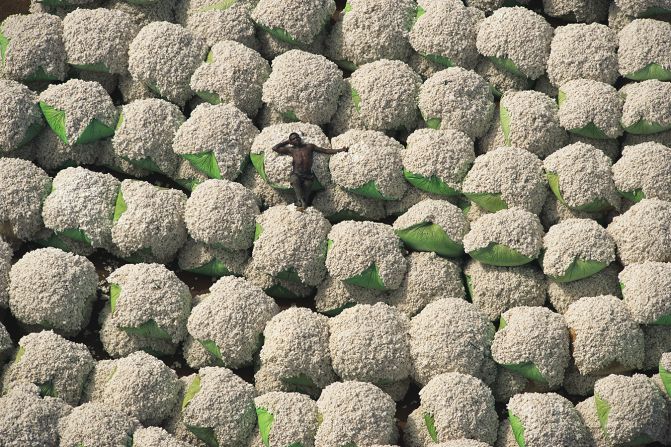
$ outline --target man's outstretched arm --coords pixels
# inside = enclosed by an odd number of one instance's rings
[[[350,148],[346,147],[339,149],[328,149],[324,148],[314,145],[312,145],[313,151],[325,154],[334,154],[342,152],[347,152]]]
[[[272,150],[280,154],[286,155],[290,154],[290,150],[287,146],[291,145],[292,144],[288,141],[284,141],[279,143],[272,147]]]

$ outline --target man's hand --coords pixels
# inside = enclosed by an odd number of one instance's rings
[[[349,147],[346,147],[339,149],[339,152],[348,152],[350,148]]]
[[[282,154],[287,153],[287,149],[283,149],[292,144],[287,140],[282,142],[281,142],[272,147],[273,152],[274,151]]]

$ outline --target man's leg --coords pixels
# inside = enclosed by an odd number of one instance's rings
[[[312,195],[312,190],[314,179],[312,178],[308,178],[303,181],[304,202],[305,206],[306,207],[312,206],[311,205],[312,199],[313,193]]]
[[[297,206],[300,207],[305,207],[306,205],[304,201],[304,187],[302,179],[293,172],[290,177],[290,181],[291,185],[294,190],[296,196]]]

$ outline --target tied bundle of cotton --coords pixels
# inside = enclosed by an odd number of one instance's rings
[[[182,107],[193,95],[190,85],[191,76],[205,58],[207,53],[207,46],[204,40],[196,36],[188,30],[178,25],[165,22],[154,22],[143,27],[130,44],[128,53],[129,61],[128,69],[132,77],[141,81],[161,97]]]
[[[173,144],[173,151],[188,161],[199,171],[205,174],[210,178],[219,179],[233,180],[239,176],[243,169],[253,143],[259,132],[249,118],[241,111],[230,104],[221,104],[215,105],[201,104],[194,110],[189,118],[176,132]]]
[[[112,243],[112,226],[115,204],[121,183],[111,175],[92,171],[82,168],[68,168],[59,172],[54,178],[51,188],[51,192],[44,201],[42,208],[42,217],[45,227],[55,232],[58,236],[67,238],[90,245],[95,248],[111,249]]]
[[[260,209],[266,209],[273,206],[280,205],[285,205],[291,203],[295,200],[295,194],[293,190],[279,190],[272,187],[261,177],[252,164],[248,164],[242,175],[236,180],[252,192]],[[322,203],[320,206],[314,205],[326,215],[328,214]],[[318,199],[315,195],[314,200]]]
[[[139,31],[139,27],[132,21],[132,17],[124,12],[102,8],[95,9],[77,9],[67,15],[63,21],[63,35],[68,64],[80,70],[116,74],[126,74],[128,69],[128,50],[131,42]]]
[[[416,315],[427,305],[442,298],[466,298],[462,277],[462,271],[457,262],[445,259],[432,252],[412,253],[407,257],[408,271],[400,287],[388,293],[388,303],[410,317]]]
[[[589,212],[572,210],[564,204],[559,201],[552,191],[548,191],[547,197],[540,215],[541,221],[546,229],[548,229],[554,225],[565,220],[575,218],[582,218],[591,219],[599,221],[604,217],[603,213],[597,212]]]
[[[44,200],[50,192],[52,182],[50,177],[40,168],[29,161],[11,158],[0,158],[0,222],[4,223],[3,228],[0,233],[8,239],[32,240],[44,227],[42,216],[42,205]]]
[[[292,133],[298,133],[305,144],[313,144],[318,147],[327,149],[331,147],[329,140],[319,126],[307,123],[287,123],[271,125],[265,128],[254,138],[250,155],[251,161],[260,176],[275,189],[290,189],[290,178],[292,171],[292,157],[282,155],[272,150],[275,145],[287,141],[288,136]],[[319,189],[325,187],[331,183],[331,177],[329,171],[329,157],[324,153],[314,153],[312,171],[315,175],[315,180],[313,184],[313,189]]]
[[[111,96],[115,92],[118,86],[118,81],[119,75],[104,72],[73,68],[69,72],[69,77],[99,83]]]
[[[579,372],[584,375],[606,374],[612,371],[628,371],[641,368],[644,358],[644,343],[643,332],[635,321],[631,317],[625,305],[619,298],[609,295],[604,296],[584,297],[569,306],[564,315],[572,341],[572,353],[575,364]]]
[[[612,161],[601,151],[593,146],[583,143],[575,143],[564,147],[551,155],[544,160],[544,166],[551,190],[560,202],[575,211],[602,212],[612,208],[619,209],[621,200],[614,183],[611,165]]]
[[[515,147],[500,147],[492,151],[479,156],[465,177],[462,187],[462,191],[467,198],[485,210],[491,212],[514,207],[524,209],[535,214],[539,214],[546,199],[547,183],[544,174],[542,161],[535,155],[526,150]]]
[[[263,102],[291,121],[298,121],[322,125],[328,123],[336,111],[340,95],[344,89],[343,74],[336,65],[322,56],[299,50],[291,50],[274,59],[272,63],[272,71],[263,86]]]
[[[68,253],[55,248],[44,248],[27,253],[12,266],[10,273],[9,307],[13,316],[21,323],[29,327],[52,329],[66,336],[75,335],[88,324],[93,301],[95,300],[98,277],[92,263],[84,257]]]
[[[478,261],[487,264],[499,266],[518,266],[531,262],[539,256],[542,248],[542,241],[544,234],[543,228],[537,216],[525,210],[517,208],[512,208],[499,211],[492,214],[486,214],[471,224],[471,230],[463,239],[465,252]]]
[[[626,85],[619,92],[624,98],[624,103],[622,115],[622,126],[627,133],[634,134],[653,134],[666,131],[671,129],[671,84],[654,79]]]
[[[616,32],[604,25],[597,23],[588,24],[580,23],[556,27],[552,41],[550,55],[547,62],[547,72],[549,80],[555,87],[559,87],[572,80],[579,79],[588,79],[602,82],[613,85],[619,76],[617,52],[618,41]]]
[[[259,430],[263,442],[269,445],[287,446],[292,445],[313,445],[318,426],[318,408],[316,402],[306,396],[297,393],[271,392],[254,398],[258,422]]]
[[[141,168],[118,156],[115,152],[113,147],[112,140],[102,140],[91,145],[85,145],[70,147],[71,150],[91,146],[95,148],[95,153],[97,157],[95,161],[95,166],[105,167],[115,172],[137,178],[141,178],[149,176],[150,172]],[[51,133],[46,132],[42,136],[47,135],[58,138]],[[63,147],[67,147],[59,140],[59,146]]]
[[[190,445],[217,445],[223,447],[235,447],[242,446],[253,430],[256,420],[254,400],[255,394],[253,386],[247,383],[228,369],[219,367],[206,367],[200,369],[198,373],[185,378],[185,389],[182,401],[169,424],[176,437]]]
[[[3,388],[5,392],[15,387],[17,383],[24,382],[31,383],[40,387],[40,395],[45,396],[58,397],[70,405],[77,406],[82,398],[82,390],[96,363],[85,345],[72,342],[50,331],[29,334],[20,339],[18,350],[13,362],[9,364],[3,375]]]
[[[4,105],[0,111],[0,154],[9,153],[24,146],[33,140],[43,128],[44,124],[42,114],[38,105],[38,96],[27,87],[15,81],[0,79],[0,103]]]
[[[216,277],[231,275],[238,276],[242,276],[250,256],[247,249],[239,250],[230,250],[223,248],[214,247],[189,238],[179,251],[178,260],[179,268],[185,271],[201,275]]]
[[[656,370],[663,359],[665,353],[671,351],[671,330],[668,326],[651,325],[647,326],[643,326],[645,349],[645,357],[642,369],[646,371]],[[668,370],[671,370],[671,364]]]
[[[588,79],[575,79],[561,85],[559,91],[559,119],[561,126],[569,132],[584,137],[594,139],[614,139],[622,135],[623,131],[620,123],[624,102],[614,87],[605,83]]]
[[[329,245],[326,260],[326,266],[331,277],[358,286],[379,290],[394,290],[401,286],[407,267],[407,263],[403,255],[401,242],[394,232],[392,227],[381,223],[346,221],[335,225],[328,235]]]
[[[118,112],[107,92],[99,83],[72,79],[63,84],[49,86],[45,91],[40,94],[40,107],[50,128],[59,138],[66,145],[84,144],[91,143],[112,136],[118,120]]]
[[[580,142],[591,145],[602,151],[606,155],[614,162],[620,158],[621,152],[620,142],[616,139],[599,139],[584,137],[574,133],[569,133],[569,144]],[[624,146],[629,145],[625,143]]]
[[[331,143],[334,149],[350,148],[347,152],[336,154],[329,159],[329,166],[333,182],[348,191],[370,198],[380,200],[397,200],[402,197],[408,186],[403,175],[401,155],[404,148],[399,142],[379,131],[350,130],[334,138]]]
[[[569,445],[577,447],[588,447],[592,445],[589,432],[580,415],[569,400],[555,393],[522,393],[512,397],[508,405],[508,414],[514,437],[518,444],[530,447],[537,447],[555,445]]]
[[[671,2],[668,0],[618,0],[613,3],[624,15],[635,17],[641,17],[652,16],[667,13],[671,10]]]
[[[313,200],[313,206],[321,212],[331,223],[337,223],[347,220],[371,220],[376,221],[381,220],[386,216],[383,202],[351,192],[337,185],[332,185],[323,191],[316,194]]]
[[[293,391],[306,393],[312,396],[318,396],[321,390],[338,379],[333,371],[329,343],[330,332],[328,318],[305,308],[292,307],[276,315],[267,323],[263,332],[264,344],[260,353],[260,368],[255,377],[258,391]],[[265,375],[271,376],[276,384],[263,390],[264,381],[260,379]]]
[[[336,445],[361,445],[394,443],[398,436],[395,418],[395,405],[393,400],[376,386],[368,383],[351,381],[330,384],[323,391],[317,402],[319,412],[322,416],[322,421],[318,428],[315,440],[315,447],[328,447]]]
[[[255,28],[251,16],[254,2],[248,1],[193,0],[184,0],[176,6],[176,17],[177,21],[198,37],[204,39],[209,46],[213,46],[222,41],[229,40],[236,41],[250,48],[255,48],[258,44],[255,34]]]
[[[495,372],[495,364],[491,358],[490,349],[495,330],[493,326],[475,306],[462,299],[444,298],[430,303],[418,314],[412,318],[409,332],[410,340],[410,350],[413,367],[412,379],[424,386],[433,378],[442,373],[454,371],[475,376],[489,383],[493,381]]]
[[[474,145],[472,140],[463,132],[450,129],[443,130],[425,129],[418,129],[407,138],[407,148],[401,151],[401,155],[405,179],[414,186],[426,192],[449,196],[458,195],[462,188],[462,183],[475,158]]]
[[[269,63],[257,52],[233,40],[225,40],[216,43],[211,49],[207,61],[196,70],[191,79],[191,87],[196,94],[212,104],[231,103],[250,117],[255,117],[262,104],[262,97],[263,85],[267,80],[271,72]]]
[[[533,153],[542,159],[553,153],[567,142],[567,134],[560,124],[558,105],[549,97],[541,92],[531,91],[515,91],[505,94],[502,98],[500,104],[500,125],[503,135],[505,146],[511,146],[529,151]]]
[[[337,315],[344,310],[357,304],[373,304],[386,301],[386,296],[383,291],[363,287],[347,283],[343,281],[328,276],[317,289],[314,299],[315,303],[315,310],[327,316],[333,316]]]
[[[264,293],[261,288],[250,283],[244,279],[229,276],[219,279],[210,289],[210,294],[193,308],[187,324],[189,334],[205,348],[211,356],[214,364],[231,368],[239,368],[251,363],[262,342],[261,335],[266,324],[278,311],[275,301]]]
[[[554,309],[560,313],[565,313],[570,305],[583,297],[610,295],[618,297],[621,295],[618,278],[618,267],[614,264],[611,265],[595,274],[580,280],[569,282],[557,282],[548,278],[547,283],[548,299]]]
[[[218,180],[212,179],[204,182],[197,186],[187,201],[184,216],[189,235],[196,241],[218,248],[223,248],[229,250],[243,250],[251,247],[254,241],[255,225],[255,219],[260,212],[253,195],[251,191],[239,184],[225,180]]]
[[[21,383],[0,397],[0,407],[4,409],[3,417],[0,421],[0,430],[3,434],[3,441],[8,439],[8,446],[15,447],[23,445],[58,446],[60,435],[58,427],[59,420],[71,413],[71,407],[58,398],[50,397],[41,397],[37,386],[25,383]]]
[[[494,338],[492,346],[492,357],[497,363],[530,380],[547,386],[551,389],[559,387],[563,382],[565,370],[568,366],[570,357],[568,330],[562,316],[543,307],[534,307],[520,306],[504,312],[501,316],[500,326]]]
[[[320,284],[326,274],[326,268],[324,264],[327,242],[327,237],[332,226],[315,208],[309,208],[303,212],[299,211],[294,205],[272,207],[257,217],[256,224],[256,232],[253,253],[253,262],[258,270],[271,276],[296,282],[315,287]]]
[[[489,84],[495,98],[499,98],[509,91],[519,91],[529,89],[534,83],[526,77],[514,74],[500,67],[489,59],[481,59],[475,69],[476,73],[483,77]]]
[[[622,157],[612,166],[613,178],[618,192],[624,197],[633,202],[638,202],[645,198],[654,198],[667,201],[671,200],[671,148],[658,143],[650,142],[624,147]]]
[[[0,236],[0,308],[7,308],[9,304],[9,276],[12,264],[13,251],[11,246]],[[0,339],[3,339],[5,330],[0,328]],[[0,352],[0,360],[3,358],[2,354]],[[0,347],[0,351],[4,351],[4,349]],[[0,345],[4,345],[4,343],[0,343]]]
[[[495,110],[494,98],[488,83],[479,75],[475,72],[458,67],[451,67],[437,73],[424,82],[420,89],[418,105],[424,120],[429,128],[438,129],[452,129],[466,133],[471,139],[482,137],[488,129]]]
[[[106,280],[110,285],[110,310],[102,325],[109,327],[109,340],[101,330],[101,339],[107,352],[116,357],[127,355],[141,347],[158,353],[167,354],[174,353],[177,346],[187,336],[186,324],[191,308],[191,297],[188,287],[172,272],[160,264],[127,264],[115,270]],[[124,349],[123,345],[116,340],[130,338],[132,349]],[[115,337],[115,332],[123,332],[129,337]]]
[[[310,53],[320,55],[324,53],[325,40],[327,36],[327,27],[316,36],[311,44],[307,45],[298,43],[294,44],[288,43],[273,36],[270,32],[266,32],[261,28],[257,33],[257,38],[259,42],[259,51],[262,56],[268,60],[272,60],[281,55],[291,50],[298,49]]]
[[[421,428],[428,431],[431,440],[435,443],[444,442],[461,438],[469,438],[493,445],[497,437],[498,419],[494,405],[494,399],[491,391],[484,382],[473,376],[457,372],[450,372],[438,375],[429,382],[419,392],[421,402],[420,408],[425,420],[425,426]]]
[[[132,441],[134,447],[189,447],[190,444],[180,441],[163,429],[158,427],[139,428],[133,435]]]
[[[184,215],[186,196],[183,192],[175,189],[157,187],[148,182],[133,180],[123,180],[118,190],[111,234],[113,245],[113,251],[123,258],[129,259],[134,262],[155,262],[163,264],[170,262],[176,255],[178,251],[187,240],[187,232],[184,220]]]
[[[607,0],[598,0],[594,1],[586,0],[543,0],[543,10],[546,15],[570,21],[583,23],[602,22],[607,21],[609,6],[611,3]]]
[[[558,282],[570,282],[586,278],[595,274],[604,269],[615,260],[616,251],[615,242],[605,229],[595,221],[590,219],[568,219],[551,227],[543,239],[544,253],[541,264],[545,275]]]
[[[326,55],[344,68],[350,71],[356,70],[359,66],[382,59],[406,61],[412,50],[408,40],[408,35],[417,13],[417,4],[411,0],[349,0],[341,17],[333,26],[326,44]]]
[[[137,100],[155,98],[159,97],[154,92],[141,81],[134,78],[129,74],[118,76],[118,82],[117,86],[124,103],[130,103]]]
[[[409,208],[405,213],[397,218],[393,225],[394,231],[409,249],[416,251],[432,251],[442,256],[453,257],[460,257],[463,253],[463,238],[469,230],[469,223],[461,210],[456,206],[445,200],[438,200],[426,199]]]
[[[663,21],[650,19],[636,19],[622,29],[619,33],[619,44],[618,53],[619,73],[626,78],[639,81],[650,79],[657,79],[663,81],[671,80],[671,24]]]
[[[279,41],[293,45],[310,45],[325,27],[336,10],[336,6],[334,0],[320,0],[309,2],[298,0],[283,1],[279,0],[259,0],[256,5],[251,16],[257,26]]]
[[[451,4],[437,3],[428,8],[416,20],[409,34],[409,42],[415,51],[427,59],[444,67],[459,66],[469,69],[474,69],[480,57],[476,45],[476,39],[480,24],[484,19],[484,14],[481,10],[471,7],[458,7]]]
[[[496,370],[496,378],[493,384],[491,384],[492,393],[497,403],[506,403],[515,395],[523,392],[528,388],[530,384],[529,380],[525,377],[512,371],[512,370],[500,365],[497,365]],[[499,444],[504,440],[500,438],[501,440]],[[516,444],[511,447],[517,447]]]
[[[607,229],[609,233],[616,242],[618,259],[624,265],[648,261],[671,262],[671,202],[662,201],[657,199],[644,199],[619,216],[615,217]]]
[[[636,374],[631,377],[619,375],[611,375],[597,381],[595,385],[594,396],[599,421],[604,434],[613,445],[644,444],[658,442],[665,443],[669,422],[667,414],[668,410],[668,402],[653,381],[641,374]]]
[[[550,46],[553,35],[553,28],[542,16],[524,7],[504,7],[497,10],[490,16],[483,21],[477,35],[477,48],[479,52],[501,68],[513,74],[535,80],[545,73],[547,62],[550,55]]]
[[[35,139],[32,148],[34,152],[34,160],[39,166],[48,171],[58,171],[68,167],[98,164],[103,148],[109,140],[95,142],[88,144],[78,144],[70,145],[63,142],[55,132],[44,131]]]
[[[502,267],[484,264],[471,259],[464,268],[464,272],[469,295],[474,306],[485,316],[492,321],[496,320],[500,314],[518,306],[541,306],[545,303],[547,287],[543,273],[535,266],[530,265],[513,267]]]
[[[125,159],[137,167],[148,171],[162,173],[169,176],[174,175],[178,168],[180,161],[179,156],[173,152],[172,145],[175,134],[186,119],[177,106],[164,100],[156,99],[145,99],[134,101],[125,105],[121,109],[118,123],[112,141],[114,152],[118,157]]]
[[[645,262],[638,264],[629,264],[619,275],[620,284],[622,289],[623,301],[633,320],[640,324],[671,325],[671,301],[668,294],[671,289],[671,263],[661,262]]]
[[[393,307],[383,303],[378,303],[373,305],[363,304],[356,305],[350,309],[346,309],[329,321],[330,332],[329,349],[332,359],[333,370],[343,380],[367,382],[372,383],[387,391],[395,401],[401,400],[406,393],[412,366],[410,355],[408,330],[410,325],[409,318]]]
[[[349,90],[345,86],[345,91],[340,100],[337,111],[331,123],[332,133],[336,135],[344,132],[349,129],[364,129],[384,131],[393,131],[403,129],[410,131],[414,130],[419,121],[418,98],[422,82],[421,77],[412,70],[408,65],[401,61],[385,59],[363,65],[355,71],[348,80]]]
[[[10,79],[22,82],[45,81],[64,81],[66,74],[66,55],[63,37],[63,24],[60,18],[49,14],[38,13],[23,15],[11,15],[0,24],[0,34],[7,42],[0,57],[0,75],[6,79]]]
[[[158,359],[142,351],[138,351],[131,354],[126,357],[114,360],[102,360],[98,362],[91,376],[86,390],[88,401],[98,403],[112,410],[120,412],[138,420],[144,425],[160,425],[172,412],[178,401],[181,385],[176,373]]]
[[[266,294],[274,298],[280,299],[295,300],[307,298],[314,295],[314,287],[306,285],[301,282],[297,282],[295,277],[286,273],[286,275],[280,274],[278,278],[263,271],[263,263],[254,262],[253,258],[245,265],[243,276],[251,283],[262,288]]]
[[[140,428],[139,422],[135,419],[99,403],[89,402],[77,407],[68,415],[60,420],[58,424],[61,445],[126,445],[132,442],[134,433]]]

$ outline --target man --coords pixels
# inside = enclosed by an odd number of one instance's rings
[[[291,185],[295,191],[298,207],[303,209],[311,205],[311,196],[312,188],[315,176],[312,171],[314,151],[325,154],[334,154],[348,151],[348,148],[336,150],[322,148],[310,143],[304,143],[301,137],[298,133],[291,133],[288,140],[275,145],[272,150],[283,155],[290,155],[292,158],[292,171],[290,179]]]

